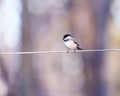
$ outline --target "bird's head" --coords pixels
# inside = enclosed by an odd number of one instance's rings
[[[69,34],[65,34],[63,37],[64,42],[66,40],[73,40],[74,38]]]

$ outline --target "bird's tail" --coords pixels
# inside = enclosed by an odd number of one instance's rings
[[[77,45],[77,50],[84,50],[78,46]]]

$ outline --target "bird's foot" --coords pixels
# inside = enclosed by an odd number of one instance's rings
[[[74,53],[76,53],[76,50],[74,48]]]
[[[69,53],[69,49],[68,48],[67,53]]]

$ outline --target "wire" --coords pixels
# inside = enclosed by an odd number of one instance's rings
[[[34,51],[32,52],[1,52],[0,55],[21,55],[24,54],[22,55],[27,54],[42,54],[55,53],[67,53],[67,51]],[[120,49],[93,49],[89,50],[76,50],[77,54],[79,52],[102,52],[115,51],[120,51]],[[71,53],[73,53],[73,51],[68,52]]]

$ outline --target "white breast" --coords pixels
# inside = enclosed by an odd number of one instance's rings
[[[73,40],[69,40],[69,41],[64,42],[67,48],[68,47],[70,49],[75,49],[77,47],[77,43],[76,45]]]

